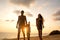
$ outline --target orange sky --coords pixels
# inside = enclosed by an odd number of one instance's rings
[[[57,20],[56,22],[54,19],[55,16],[52,15],[54,14],[60,10],[59,2],[60,4],[59,0],[55,1],[57,0],[51,0],[47,1],[47,0],[46,1],[42,0],[41,1],[37,0],[33,1],[29,0],[31,2],[27,4],[28,3],[24,4],[22,0],[22,3],[20,3],[17,5],[14,4],[14,2],[12,3],[8,0],[4,1],[6,2],[2,1],[0,4],[0,32],[17,32],[16,25],[17,20],[19,13],[15,13],[14,11],[18,10],[19,11],[24,10],[25,12],[26,17],[27,15],[27,21],[29,22],[30,20],[31,24],[31,32],[33,33],[37,33],[36,23],[36,19],[38,14],[41,13],[44,19],[44,24],[45,28],[43,29],[43,33],[49,33],[53,30],[60,30],[60,21]],[[53,1],[55,2],[50,2]],[[32,4],[32,2],[33,2],[33,3]],[[17,3],[16,2],[16,4],[17,4]]]

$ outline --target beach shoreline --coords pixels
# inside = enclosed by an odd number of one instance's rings
[[[45,36],[41,37],[44,39],[42,40],[60,40],[60,35],[47,35],[49,36]],[[35,37],[31,37],[30,40],[39,40],[39,37],[37,36]],[[2,39],[5,40],[17,40],[17,38],[13,38],[11,39]],[[19,38],[22,40],[23,40],[23,38]],[[27,38],[25,39],[27,40]]]

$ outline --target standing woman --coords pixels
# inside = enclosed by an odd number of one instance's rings
[[[44,21],[42,16],[40,15],[42,14],[38,14],[38,18],[36,18],[36,24],[38,32],[39,38],[41,40],[42,40],[42,28],[44,27],[43,22]]]

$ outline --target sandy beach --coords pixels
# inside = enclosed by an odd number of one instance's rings
[[[52,35],[50,36],[43,36],[43,40],[60,40],[60,35]],[[39,37],[31,37],[30,40],[39,40]],[[5,40],[18,40],[15,38],[11,39],[2,39]],[[23,40],[23,38],[20,39]],[[27,40],[27,38],[25,39]]]

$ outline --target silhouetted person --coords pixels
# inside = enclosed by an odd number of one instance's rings
[[[43,18],[40,13],[39,15],[38,13],[38,18],[36,18],[36,24],[38,31],[39,36],[40,40],[42,40],[42,27],[44,26],[43,23]]]
[[[30,40],[30,22],[28,22],[27,26],[26,24],[27,28],[27,36],[28,40]]]
[[[24,11],[22,9],[21,14],[21,16],[18,16],[17,26],[18,30],[18,40],[19,40],[20,36],[20,31],[22,30],[24,38],[24,40],[25,40],[25,37],[24,28],[27,23],[26,16],[24,16]]]

